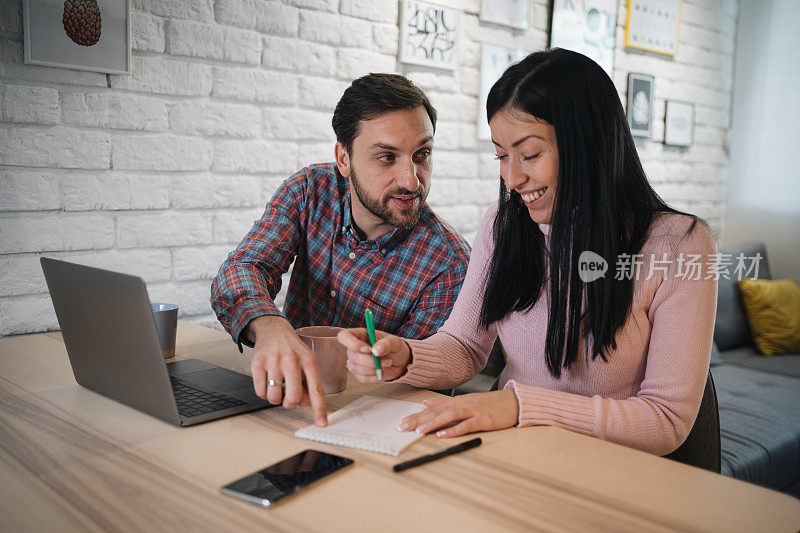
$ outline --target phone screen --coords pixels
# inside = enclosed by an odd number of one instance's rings
[[[222,487],[222,492],[231,495],[265,506],[269,506],[280,499],[300,491],[312,483],[336,471],[353,463],[351,459],[314,450],[306,450]]]

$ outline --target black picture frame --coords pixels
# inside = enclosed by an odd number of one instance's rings
[[[627,107],[626,112],[631,133],[635,137],[650,137],[652,133],[654,89],[654,77],[650,75],[635,73],[628,73]]]

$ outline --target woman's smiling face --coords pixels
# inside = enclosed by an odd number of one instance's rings
[[[559,157],[554,127],[548,123],[522,111],[507,106],[495,113],[489,123],[493,140],[496,150],[496,157],[500,162],[501,175],[507,188],[520,194],[533,220],[541,224],[550,224],[553,210],[558,181]]]

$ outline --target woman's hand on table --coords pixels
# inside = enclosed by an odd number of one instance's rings
[[[347,368],[360,382],[369,383],[378,382],[372,355],[373,350],[379,359],[382,370],[384,381],[390,381],[398,378],[404,373],[411,359],[411,351],[409,346],[402,338],[379,330],[375,330],[376,340],[375,346],[370,347],[366,328],[353,328],[340,331],[336,338],[347,348]]]
[[[423,402],[427,409],[404,419],[399,429],[406,431],[415,431],[426,434],[435,431],[437,437],[454,437],[474,432],[499,430],[515,426],[518,420],[518,404],[514,389],[481,393],[475,393],[439,399],[427,400]]]

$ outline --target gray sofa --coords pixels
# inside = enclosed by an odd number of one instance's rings
[[[718,307],[714,334],[715,348],[712,352],[711,370],[716,386],[719,407],[723,474],[800,497],[800,354],[788,354],[766,357],[758,353],[753,343],[736,280],[732,277],[719,279]],[[735,258],[742,254],[746,257],[762,256],[757,278],[771,279],[765,246],[758,241],[719,251]]]

